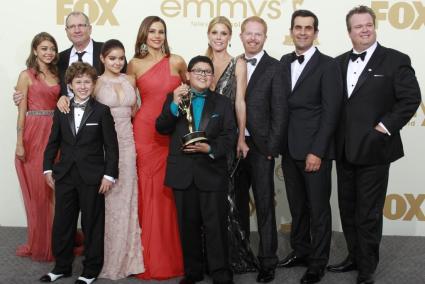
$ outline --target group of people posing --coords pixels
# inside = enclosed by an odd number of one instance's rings
[[[72,276],[72,263],[79,244],[84,244],[84,269],[75,283],[90,284],[98,278],[118,279],[133,276],[142,279],[165,279],[182,276],[181,284],[201,282],[207,272],[216,284],[233,283],[233,273],[258,270],[257,283],[272,282],[277,267],[307,266],[300,283],[320,282],[326,270],[334,272],[358,271],[357,283],[374,283],[374,274],[379,261],[379,246],[382,235],[382,214],[388,181],[390,163],[404,156],[399,131],[413,116],[421,101],[420,89],[408,56],[379,44],[376,39],[375,14],[368,6],[358,6],[349,11],[346,17],[347,30],[353,46],[351,50],[335,58],[322,54],[314,44],[319,32],[317,15],[307,10],[297,10],[292,14],[290,32],[296,50],[276,61],[263,49],[267,36],[267,23],[256,15],[245,19],[241,26],[240,38],[244,48],[243,55],[232,57],[227,50],[232,34],[232,25],[227,18],[220,16],[212,19],[208,27],[208,45],[206,54],[193,57],[187,65],[182,57],[170,53],[165,22],[157,16],[149,16],[142,21],[137,35],[133,58],[127,63],[123,43],[114,39],[101,43],[91,39],[92,27],[85,13],[74,11],[67,16],[65,30],[73,47],[59,53],[55,39],[46,32],[35,35],[25,69],[19,76],[13,99],[19,106],[15,163],[27,214],[28,242],[17,249],[17,254],[41,261],[56,261],[53,270],[39,279],[44,283]],[[293,251],[280,261],[277,256],[277,233],[274,200],[274,159],[281,155],[285,184],[292,220],[290,243]],[[332,160],[336,160],[339,207],[349,256],[340,263],[328,266],[332,228],[330,202]],[[249,189],[254,196],[259,236],[258,254],[254,257],[250,248]],[[190,129],[206,134],[202,140],[183,146],[182,139]],[[77,221],[81,210],[82,236],[77,230]],[[190,109],[182,106],[189,96]]]

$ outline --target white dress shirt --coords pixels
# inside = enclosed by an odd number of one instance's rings
[[[89,43],[84,50],[78,52],[86,52],[83,54],[82,61],[91,65],[92,67],[93,65],[93,56],[94,58],[93,49],[93,41],[91,40],[90,39]],[[78,61],[78,59],[77,50],[74,48],[76,47],[72,47],[69,58],[69,66],[73,63]],[[68,97],[72,98],[74,95],[71,90],[67,86],[68,93]]]
[[[349,60],[347,72],[347,91],[348,97],[350,97],[355,87],[360,76],[371,57],[374,52],[375,51],[377,46],[377,42],[376,42],[366,50],[366,55],[363,61],[361,58],[357,58],[354,62],[350,58]],[[358,54],[363,53],[357,51],[353,49],[353,53]]]
[[[295,53],[298,55],[296,56],[304,55],[304,59],[303,63],[300,64],[298,60],[293,61],[291,64],[291,79],[292,91],[297,81],[303,70],[317,49],[315,48],[317,47],[311,46],[307,51],[302,54]]]
[[[252,57],[247,57],[245,54],[245,58],[250,59],[254,58],[256,59],[256,63],[255,65],[251,65],[253,64],[247,62],[247,83],[248,83],[252,75],[259,63],[264,54],[264,50],[262,50],[254,56]]]
[[[248,62],[246,63],[247,65],[247,84],[248,84],[251,77],[259,63],[264,54],[264,50],[262,50],[254,56],[252,57],[247,57],[245,54],[245,58],[250,59],[255,58],[256,60],[256,64],[254,65]],[[250,136],[249,132],[245,127],[245,136]]]
[[[364,60],[361,60],[361,58],[357,58],[354,62],[350,58],[349,61],[347,71],[347,76],[346,80],[347,84],[347,91],[348,97],[350,97],[357,83],[359,78],[367,64],[377,47],[377,42],[375,42],[375,43],[365,50],[366,54]],[[382,122],[378,124],[385,130],[388,135],[392,135],[391,134]],[[353,47],[353,53],[356,54],[360,54],[363,52],[358,52]]]

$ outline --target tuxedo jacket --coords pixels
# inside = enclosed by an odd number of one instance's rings
[[[421,101],[420,89],[408,56],[396,50],[384,47],[378,44],[376,49],[361,74],[350,98],[348,98],[346,82],[350,51],[338,56],[337,60],[342,70],[344,86],[344,95],[343,110],[336,137],[338,157],[342,158],[344,154],[347,161],[356,164],[364,165],[387,164],[400,158],[404,155],[400,132],[402,128],[411,118],[415,113]],[[381,133],[373,128],[382,121],[391,135]]]
[[[48,143],[45,149],[43,167],[44,171],[49,170],[53,170],[53,177],[57,181],[64,177],[70,169],[72,165],[76,165],[81,176],[87,185],[95,185],[100,183],[104,174],[118,179],[118,161],[119,155],[117,137],[113,118],[108,107],[91,98],[88,103],[82,118],[78,133],[75,132],[74,109],[72,106],[69,114],[61,113],[57,108],[54,113],[53,123]],[[55,162],[58,153],[60,153],[59,160]]]
[[[317,49],[304,68],[288,98],[289,115],[287,149],[282,149],[290,152],[289,153],[294,160],[305,160],[307,154],[311,153],[323,159],[335,159],[335,144],[334,137],[340,114],[340,109],[343,97],[343,88],[341,74],[339,67],[336,61],[332,58],[323,54]],[[291,87],[291,54],[286,54],[281,59],[281,61],[287,71],[286,83]]]
[[[232,150],[235,144],[236,138],[236,128],[232,106],[230,99],[214,92],[210,91],[205,99],[204,105],[199,126],[199,130],[204,130],[210,145],[212,158],[210,155],[201,153],[197,154],[185,154],[182,150],[182,144],[181,137],[189,132],[186,116],[179,113],[179,117],[175,117],[170,110],[170,104],[173,99],[173,93],[169,94],[163,106],[162,112],[156,121],[156,128],[159,133],[166,135],[171,135],[165,182],[167,186],[177,189],[187,189],[193,182],[197,187],[203,191],[226,191],[228,187],[228,174],[226,154]]]
[[[67,95],[68,93],[67,86],[65,80],[65,75],[66,71],[69,66],[69,62],[71,50],[72,50],[73,46],[59,53],[58,69],[59,71],[61,90],[61,95]],[[100,59],[101,51],[104,42],[97,42],[93,40],[93,66],[96,70],[98,75],[103,74],[104,70],[104,66]],[[121,71],[122,74],[126,72],[127,61]]]
[[[252,139],[254,144],[260,153],[266,156],[272,156],[276,157],[280,154],[284,133],[286,133],[287,125],[288,108],[287,99],[289,89],[286,83],[286,71],[282,66],[279,61],[271,57],[265,52],[254,71],[247,86],[245,98],[246,102],[246,126]]]

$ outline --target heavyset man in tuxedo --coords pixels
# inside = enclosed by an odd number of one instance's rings
[[[308,265],[308,269],[302,278],[300,283],[315,283],[320,281],[328,262],[332,229],[331,222],[331,210],[330,205],[332,160],[335,159],[334,136],[339,117],[342,100],[342,80],[338,65],[334,59],[321,53],[313,44],[318,34],[318,20],[315,14],[307,10],[297,10],[292,14],[290,31],[295,47],[295,51],[285,55],[280,59],[287,71],[287,83],[292,89],[288,99],[289,111],[289,120],[287,142],[282,154],[282,164],[287,196],[292,217],[291,238],[291,245],[293,250],[282,262],[282,266],[287,267],[302,265]]]
[[[327,267],[330,271],[339,272],[358,270],[357,283],[374,283],[373,275],[379,261],[379,247],[382,235],[383,209],[387,188],[390,164],[404,155],[400,132],[403,126],[411,119],[419,105],[421,98],[419,86],[408,56],[396,50],[381,46],[376,40],[375,13],[369,7],[359,6],[350,10],[346,17],[348,33],[354,48],[336,58],[343,73],[344,91],[344,99],[342,113],[336,136],[337,159],[338,195],[342,226],[347,244],[348,257],[341,263]]]
[[[252,184],[257,216],[258,230],[260,239],[258,255],[260,266],[260,271],[257,278],[257,282],[269,282],[273,280],[275,268],[278,260],[276,255],[277,245],[277,235],[274,198],[274,158],[280,154],[283,136],[287,123],[287,88],[284,83],[285,71],[277,60],[269,56],[263,49],[267,34],[267,25],[263,19],[255,16],[243,20],[240,37],[244,47],[247,64],[248,83],[245,96],[247,113],[246,124],[246,141],[249,147],[249,151],[245,159],[241,161],[239,170],[235,179],[236,206],[240,212],[241,226],[249,237],[249,190]]]

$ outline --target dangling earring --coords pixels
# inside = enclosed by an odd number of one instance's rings
[[[230,49],[231,47],[231,43],[230,41],[228,46],[229,46]]]
[[[161,47],[161,51],[164,55],[165,53],[165,47],[163,44]]]
[[[145,56],[148,52],[148,45],[147,47],[146,43],[142,43],[140,47],[140,52],[142,56]]]

